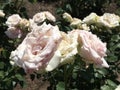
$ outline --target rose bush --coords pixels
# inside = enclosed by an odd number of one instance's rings
[[[1,31],[0,34],[1,38],[0,47],[0,89],[3,90],[12,89],[19,83],[23,88],[25,83],[24,75],[29,74],[31,80],[38,79],[40,77],[44,78],[50,82],[50,87],[49,85],[48,90],[63,90],[61,89],[69,90],[67,89],[74,90],[78,90],[82,89],[89,90],[114,90],[120,82],[119,77],[119,51],[120,31],[119,33],[120,27],[119,23],[120,21],[120,17],[117,15],[109,13],[105,13],[100,16],[96,15],[99,13],[91,13],[87,16],[80,19],[79,16],[75,17],[81,13],[79,12],[76,14],[71,15],[63,11],[63,15],[59,16],[59,18],[55,18],[50,12],[46,11],[42,11],[37,13],[31,19],[25,15],[25,7],[20,7],[22,3],[19,2],[17,3],[18,0],[14,0],[17,2],[10,4],[11,3],[6,4],[0,12],[0,27]],[[70,11],[76,11],[71,8],[69,4],[66,7],[72,10]],[[5,10],[11,10],[8,12]],[[86,14],[82,14],[83,17]],[[106,68],[101,68],[102,67],[108,67]],[[95,68],[99,66],[100,68]]]

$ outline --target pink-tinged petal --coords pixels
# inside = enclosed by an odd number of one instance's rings
[[[42,24],[39,28],[40,29],[35,29],[34,31],[34,29],[29,33],[28,34],[23,41],[17,48],[15,51],[12,51],[10,58],[11,59],[19,66],[23,68],[26,72],[30,72],[45,68],[46,66],[49,62],[52,57],[53,57],[56,50],[58,46],[61,41],[61,35],[58,27],[56,26],[48,25],[46,23]]]
[[[9,27],[7,31],[5,31],[5,33],[9,38],[13,39],[17,38],[21,38],[22,35],[22,31],[21,30],[14,27]]]
[[[106,52],[107,48],[106,47],[106,43],[103,43],[96,35],[91,33],[91,32],[83,30],[76,30],[77,33],[78,31],[79,38],[78,36],[78,41],[81,47],[78,48],[79,55],[83,58],[85,62],[89,64],[90,63],[92,63],[99,66],[104,67],[109,67],[107,63],[104,59],[104,56],[106,56]]]

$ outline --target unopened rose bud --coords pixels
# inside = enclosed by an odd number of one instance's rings
[[[0,10],[0,17],[4,17],[5,15],[6,14],[2,11],[4,10]]]
[[[63,17],[66,21],[71,22],[73,21],[73,19],[71,15],[67,13],[65,13],[64,12]]]
[[[29,27],[30,24],[28,20],[26,19],[22,19],[19,24],[20,28],[24,29],[25,28]]]
[[[73,18],[73,22],[72,20],[71,25],[74,25],[72,26],[80,24],[83,22],[81,20],[77,18]]]

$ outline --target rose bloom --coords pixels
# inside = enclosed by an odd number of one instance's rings
[[[104,58],[105,55],[106,57],[106,52],[107,48],[106,47],[106,43],[104,43],[94,34],[93,34],[90,32],[83,30],[76,30],[73,32],[78,32],[78,36],[79,34],[78,39],[79,44],[80,44],[78,49],[78,53],[83,59],[87,64],[92,63],[94,63],[96,66],[101,67],[109,67],[107,63]]]
[[[33,19],[35,23],[39,23],[43,22],[46,18],[45,13],[41,12],[40,13],[36,13],[33,17]]]
[[[120,17],[114,14],[107,13],[103,13],[105,14],[99,18],[99,23],[105,26],[110,28],[114,27],[119,26],[120,21]]]
[[[64,64],[69,63],[70,63],[74,62],[75,58],[75,55],[78,53],[77,48],[78,42],[77,41],[77,37],[78,37],[77,33],[68,32],[68,34],[67,34],[63,32],[61,32],[62,36],[62,40],[56,52],[53,57],[48,64],[46,68],[46,71],[51,71],[57,67]]]
[[[9,16],[6,22],[6,23],[8,26],[9,27],[13,27],[17,25],[18,25],[22,18],[17,14],[12,14],[14,15]]]
[[[32,72],[37,70],[37,71],[45,68],[48,63],[53,56],[58,46],[61,41],[61,35],[59,30],[57,26],[53,26],[49,24],[48,25],[45,23],[40,26],[42,27],[36,30],[33,30],[29,33],[28,34],[23,41],[17,48],[16,50],[11,52],[10,59],[14,61],[16,65],[20,66],[21,67],[25,70],[26,74],[28,71],[28,73],[32,73]]]
[[[0,10],[0,17],[4,17],[5,15],[6,14],[2,11],[4,10]]]
[[[6,32],[5,30],[5,34],[10,38],[13,39],[17,38],[21,38],[22,34],[22,31],[18,28],[13,27],[9,27],[7,30]]]
[[[44,21],[45,19],[49,19],[47,20],[55,22],[56,20],[56,19],[51,13],[47,11],[43,11],[43,12],[38,13],[33,16],[33,19],[35,23],[40,23]]]
[[[55,22],[56,20],[56,19],[50,12],[46,11],[44,11],[46,18],[47,19],[50,21],[51,21]]]
[[[63,17],[66,21],[70,22],[74,21],[73,20],[72,16],[68,13],[63,13]]]
[[[97,23],[97,22],[99,18],[99,16],[95,13],[90,13],[90,15],[86,16],[83,20],[84,23],[89,24]]]

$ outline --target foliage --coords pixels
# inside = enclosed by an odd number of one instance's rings
[[[94,25],[90,25],[90,28],[92,32],[99,36],[102,40],[103,41],[107,43],[107,49],[108,47],[107,55],[106,59],[110,66],[110,68],[94,68],[92,64],[88,66],[82,61],[80,62],[81,57],[77,55],[76,54],[75,62],[70,64],[66,64],[62,66],[59,67],[53,71],[42,74],[36,73],[30,75],[32,80],[34,80],[35,76],[37,76],[37,78],[44,77],[45,80],[49,80],[50,82],[50,87],[48,87],[48,90],[114,90],[119,83],[120,83],[117,79],[118,78],[118,74],[120,74],[120,53],[119,55],[120,49],[120,26],[119,26],[115,28],[106,30],[106,28],[101,28],[97,27],[93,28]],[[17,13],[23,17],[28,18],[26,10],[26,8],[22,6],[23,2],[23,0],[19,1],[20,0],[14,0],[14,2],[12,2],[8,0],[10,2],[4,2],[4,4],[2,4],[0,8],[3,9],[6,15],[4,18],[0,17],[0,34],[1,38],[0,47],[0,88],[1,90],[12,89],[18,84],[20,84],[23,88],[25,85],[25,80],[24,78],[25,74],[22,68],[12,66],[10,63],[9,56],[10,56],[10,52],[16,48],[17,47],[16,45],[20,42],[17,40],[12,40],[7,37],[6,36],[4,32],[6,31],[7,27],[5,24],[7,17],[15,13]],[[91,12],[95,12],[99,14],[103,14],[102,13],[101,9],[103,4],[111,1],[105,0],[104,2],[100,0],[68,0],[63,7],[64,8],[58,8],[57,13],[62,13],[66,11],[70,13],[72,16],[82,18],[86,16]],[[71,30],[74,28],[70,26],[68,22],[67,22],[62,18],[60,18],[56,23],[62,31],[66,32]],[[31,3],[36,2],[36,0],[29,0]]]

